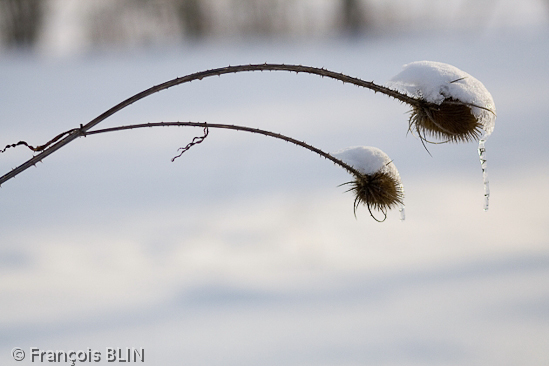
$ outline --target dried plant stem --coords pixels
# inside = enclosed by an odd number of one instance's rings
[[[142,128],[157,127],[182,126],[204,127],[204,129],[213,128],[226,129],[254,133],[283,140],[304,148],[316,153],[321,156],[329,160],[345,169],[351,174],[357,177],[362,177],[361,173],[351,166],[329,154],[309,144],[281,134],[261,129],[237,125],[219,124],[204,122],[157,122],[153,123],[148,123],[128,125],[102,129],[91,131],[85,133],[86,136],[111,132]],[[205,133],[204,138],[208,135]],[[180,156],[179,154],[176,158]]]
[[[62,147],[76,139],[107,118],[137,101],[155,93],[177,85],[213,76],[219,76],[224,74],[254,71],[286,71],[298,73],[307,73],[327,77],[369,89],[387,95],[412,106],[419,106],[420,100],[408,96],[396,91],[380,85],[343,74],[320,68],[299,65],[269,64],[256,64],[231,66],[203,71],[176,78],[152,87],[134,95],[111,108],[89,122],[79,128],[71,130],[62,138],[52,140],[47,144],[40,146],[39,153],[27,161],[4,175],[0,179],[0,185],[19,174],[25,170],[39,162]]]

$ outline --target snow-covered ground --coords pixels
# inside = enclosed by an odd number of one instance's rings
[[[419,35],[374,38],[358,42],[335,41],[311,44],[216,44],[141,52],[90,54],[62,59],[4,55],[0,58],[0,145],[24,140],[39,145],[60,132],[85,123],[128,96],[176,76],[231,64],[279,62],[316,66],[383,83],[401,71],[404,64],[427,59],[452,64],[479,79],[492,94],[498,111],[495,130],[486,143],[491,192],[490,210],[484,213],[482,178],[476,143],[429,145],[430,157],[419,140],[407,134],[407,106],[371,91],[314,76],[275,72],[224,75],[180,86],[140,101],[101,124],[105,127],[131,123],[184,120],[247,125],[283,133],[331,152],[351,146],[376,146],[392,157],[406,189],[406,221],[401,223],[395,210],[382,225],[372,220],[363,206],[353,218],[353,196],[338,185],[351,179],[344,170],[306,150],[278,140],[235,131],[211,130],[208,138],[171,163],[177,149],[203,133],[199,128],[168,128],[123,132],[80,138],[2,186],[0,196],[0,365],[31,365],[30,359],[17,363],[10,354],[14,347],[48,350],[98,350],[105,356],[105,347],[144,347],[148,365],[543,365],[549,363],[549,232],[545,210],[549,203],[549,161],[546,118],[549,114],[548,29],[526,31]],[[22,146],[0,156],[1,174],[32,156]]]

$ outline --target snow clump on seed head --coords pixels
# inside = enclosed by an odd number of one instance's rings
[[[481,82],[467,73],[453,66],[444,63],[427,61],[419,61],[404,65],[403,71],[391,79],[386,85],[391,88],[427,103],[414,106],[410,119],[410,129],[414,128],[422,140],[426,134],[452,142],[468,141],[488,137],[494,130],[496,110],[492,96]]]

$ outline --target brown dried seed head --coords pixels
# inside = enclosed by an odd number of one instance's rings
[[[410,118],[410,130],[414,129],[424,141],[427,135],[444,141],[442,142],[465,142],[473,140],[478,140],[482,135],[483,128],[481,122],[473,115],[471,106],[447,97],[439,106],[434,106],[425,104],[418,106],[414,106]]]
[[[384,152],[377,148],[364,146],[355,146],[340,151],[333,154],[336,159],[341,159],[340,163],[354,176],[354,180],[343,184],[350,185],[348,190],[355,194],[354,207],[355,217],[357,209],[360,204],[366,205],[370,214],[375,220],[380,221],[373,214],[371,209],[379,211],[386,217],[387,211],[393,207],[403,205],[404,191],[398,171],[390,158]]]
[[[385,215],[388,210],[403,204],[404,193],[401,183],[394,175],[387,172],[379,171],[373,174],[365,175],[355,178],[354,182],[350,182],[351,186],[350,191],[354,192],[355,196],[354,209],[356,215],[356,210],[360,204],[366,205],[371,213],[371,209],[380,211]]]
[[[449,64],[429,61],[418,61],[405,65],[402,71],[387,83],[389,87],[414,99],[413,103],[405,102],[414,106],[410,120],[410,131],[418,133],[423,143],[428,135],[441,139],[445,142],[459,142],[486,138],[493,132],[496,115],[496,109],[492,96],[481,82],[469,74]]]

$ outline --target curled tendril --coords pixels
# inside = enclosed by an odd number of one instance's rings
[[[64,137],[72,133],[76,133],[81,136],[86,136],[86,133],[83,128],[83,126],[81,123],[80,128],[74,128],[63,132],[59,134],[49,141],[42,145],[34,146],[30,145],[25,141],[20,141],[16,143],[7,145],[2,150],[1,148],[0,153],[4,153],[8,148],[14,148],[18,146],[25,146],[34,152],[41,152],[55,143]]]
[[[203,135],[201,136],[194,137],[192,141],[184,147],[178,148],[180,149],[177,150],[181,152],[179,154],[172,158],[172,162],[176,161],[174,160],[180,157],[193,146],[202,143],[208,135],[209,134],[209,130],[207,126],[206,125],[203,129]]]

